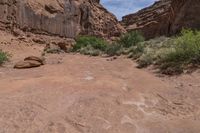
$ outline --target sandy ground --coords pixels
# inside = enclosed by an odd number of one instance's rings
[[[13,64],[27,56],[34,55],[40,55],[43,48],[42,45],[31,44],[30,42],[19,41],[5,33],[1,33],[1,40],[0,48],[12,54],[11,60],[0,68],[0,133],[200,133],[200,74],[198,71],[192,74],[183,75],[176,77],[158,77],[153,73],[147,70],[137,69],[135,63],[131,60],[120,57],[113,61],[109,61],[105,58],[68,54],[50,54],[45,56],[47,64],[41,67],[29,69],[19,70],[13,69]]]

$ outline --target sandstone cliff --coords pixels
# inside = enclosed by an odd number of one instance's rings
[[[200,16],[199,18],[200,11],[200,0],[172,0],[171,16],[173,16],[171,20],[170,33],[173,34],[178,32],[183,28],[200,29]]]
[[[99,36],[108,38],[114,36],[118,36],[125,31],[119,23],[115,17],[115,16],[108,12],[103,6],[99,4],[100,0],[0,0],[0,28],[3,29],[12,29],[10,30],[20,29],[24,31],[29,31],[35,33],[58,36],[62,37],[73,38],[79,34],[83,34]]]
[[[198,16],[200,13],[200,1],[198,0],[161,0],[156,2],[151,6],[141,10],[136,13],[125,16],[123,18],[122,22],[121,22],[128,31],[138,30],[142,32],[147,39],[157,37],[155,36],[168,35],[172,35],[177,33],[183,28],[185,28],[200,29],[200,19]]]

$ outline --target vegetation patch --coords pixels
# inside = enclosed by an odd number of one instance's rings
[[[91,53],[94,54],[95,56],[96,51],[105,51],[108,44],[104,39],[99,38],[91,36],[80,36],[76,39],[76,43],[73,47],[72,51],[75,52],[81,52],[83,54],[87,54],[87,55]],[[95,51],[94,53],[92,52],[94,50]]]
[[[136,46],[139,42],[143,42],[145,40],[144,37],[140,34],[141,33],[137,31],[133,31],[129,33],[127,33],[120,38],[117,43],[118,43],[124,47],[125,48],[129,48],[133,46]]]
[[[9,58],[7,57],[9,56],[8,53],[4,52],[1,50],[0,51],[0,64],[1,66],[4,62],[8,61]]]
[[[184,30],[181,33],[181,35],[173,40],[173,42],[174,48],[169,51],[160,61],[160,68],[163,72],[167,74],[170,73],[170,70],[176,70],[177,73],[182,73],[184,69],[192,68],[197,67],[200,65],[200,31]]]
[[[172,42],[172,38],[160,37],[155,39],[154,39],[138,44],[137,48],[139,47],[141,49],[140,47],[142,47],[142,49],[139,54],[137,53],[131,53],[133,54],[135,58],[133,59],[137,59],[139,68],[146,67],[150,65],[158,65],[158,63],[163,57],[167,53],[174,47],[171,42]]]
[[[109,55],[110,56],[121,55],[123,47],[119,44],[117,43],[113,43],[109,45],[108,45],[106,49],[105,54]]]
[[[181,74],[185,70],[197,67],[200,65],[200,32],[198,31],[187,30],[183,30],[179,36],[170,38],[163,37],[157,38],[138,44],[135,49],[142,47],[143,49],[139,54],[134,52],[131,53],[135,60],[136,58],[140,68],[150,66],[148,65],[153,65],[159,68],[160,72],[164,74],[172,75],[177,74]]]
[[[76,39],[76,43],[73,47],[72,51],[75,52],[79,52],[82,54],[95,56],[103,54],[108,54],[106,55],[112,56],[124,54],[126,54],[126,50],[127,50],[131,47],[132,47],[136,46],[139,42],[143,42],[144,40],[143,36],[138,32],[136,31],[134,32],[132,32],[124,34],[119,40],[110,44],[106,41],[103,39],[91,36],[80,36]]]
[[[153,40],[144,41],[144,38],[138,31],[127,33],[118,40],[110,44],[104,40],[99,38],[88,36],[81,36],[77,38],[76,43],[73,48],[73,52],[79,52],[82,54],[96,56],[103,54],[106,54],[110,56],[121,55],[126,55],[127,57],[137,61],[139,68],[143,68],[152,65],[159,69],[161,73],[173,75],[174,74],[178,74],[182,73],[186,69],[198,67],[200,64],[200,31],[183,30],[179,36],[169,38],[167,37],[162,37],[151,39]]]
[[[88,46],[83,47],[80,49],[79,50],[80,53],[85,55],[98,56],[101,54],[102,54],[102,50],[98,49],[96,49],[90,45],[86,45]]]

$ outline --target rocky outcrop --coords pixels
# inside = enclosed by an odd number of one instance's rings
[[[14,31],[16,29],[20,29],[24,31],[29,31],[35,33],[64,37],[69,38],[75,38],[78,34],[82,34],[99,36],[108,38],[114,36],[118,36],[125,31],[121,25],[118,22],[115,16],[108,12],[103,6],[99,4],[100,0],[0,0],[0,29],[10,29]]]
[[[185,28],[200,29],[200,19],[198,16],[200,12],[200,1],[198,0],[161,0],[156,2],[151,6],[141,10],[136,13],[125,16],[123,18],[122,22],[121,22],[128,31],[132,31],[137,30],[141,31],[143,34],[147,39],[152,38],[163,35],[172,35],[178,33],[183,28]]]

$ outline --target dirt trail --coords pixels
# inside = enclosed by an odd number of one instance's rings
[[[159,78],[152,73],[145,70],[136,69],[136,64],[131,60],[120,57],[113,61],[107,61],[106,58],[96,57],[89,57],[80,55],[64,54],[46,55],[47,64],[38,68],[18,70],[12,68],[13,64],[21,58],[30,55],[40,55],[43,46],[39,45],[30,46],[26,45],[22,42],[14,47],[12,42],[5,45],[1,45],[0,48],[9,51],[13,55],[11,61],[2,68],[0,68],[0,133],[199,133],[200,129],[200,82],[200,75],[197,71],[191,75],[185,75],[171,78],[167,77]]]

